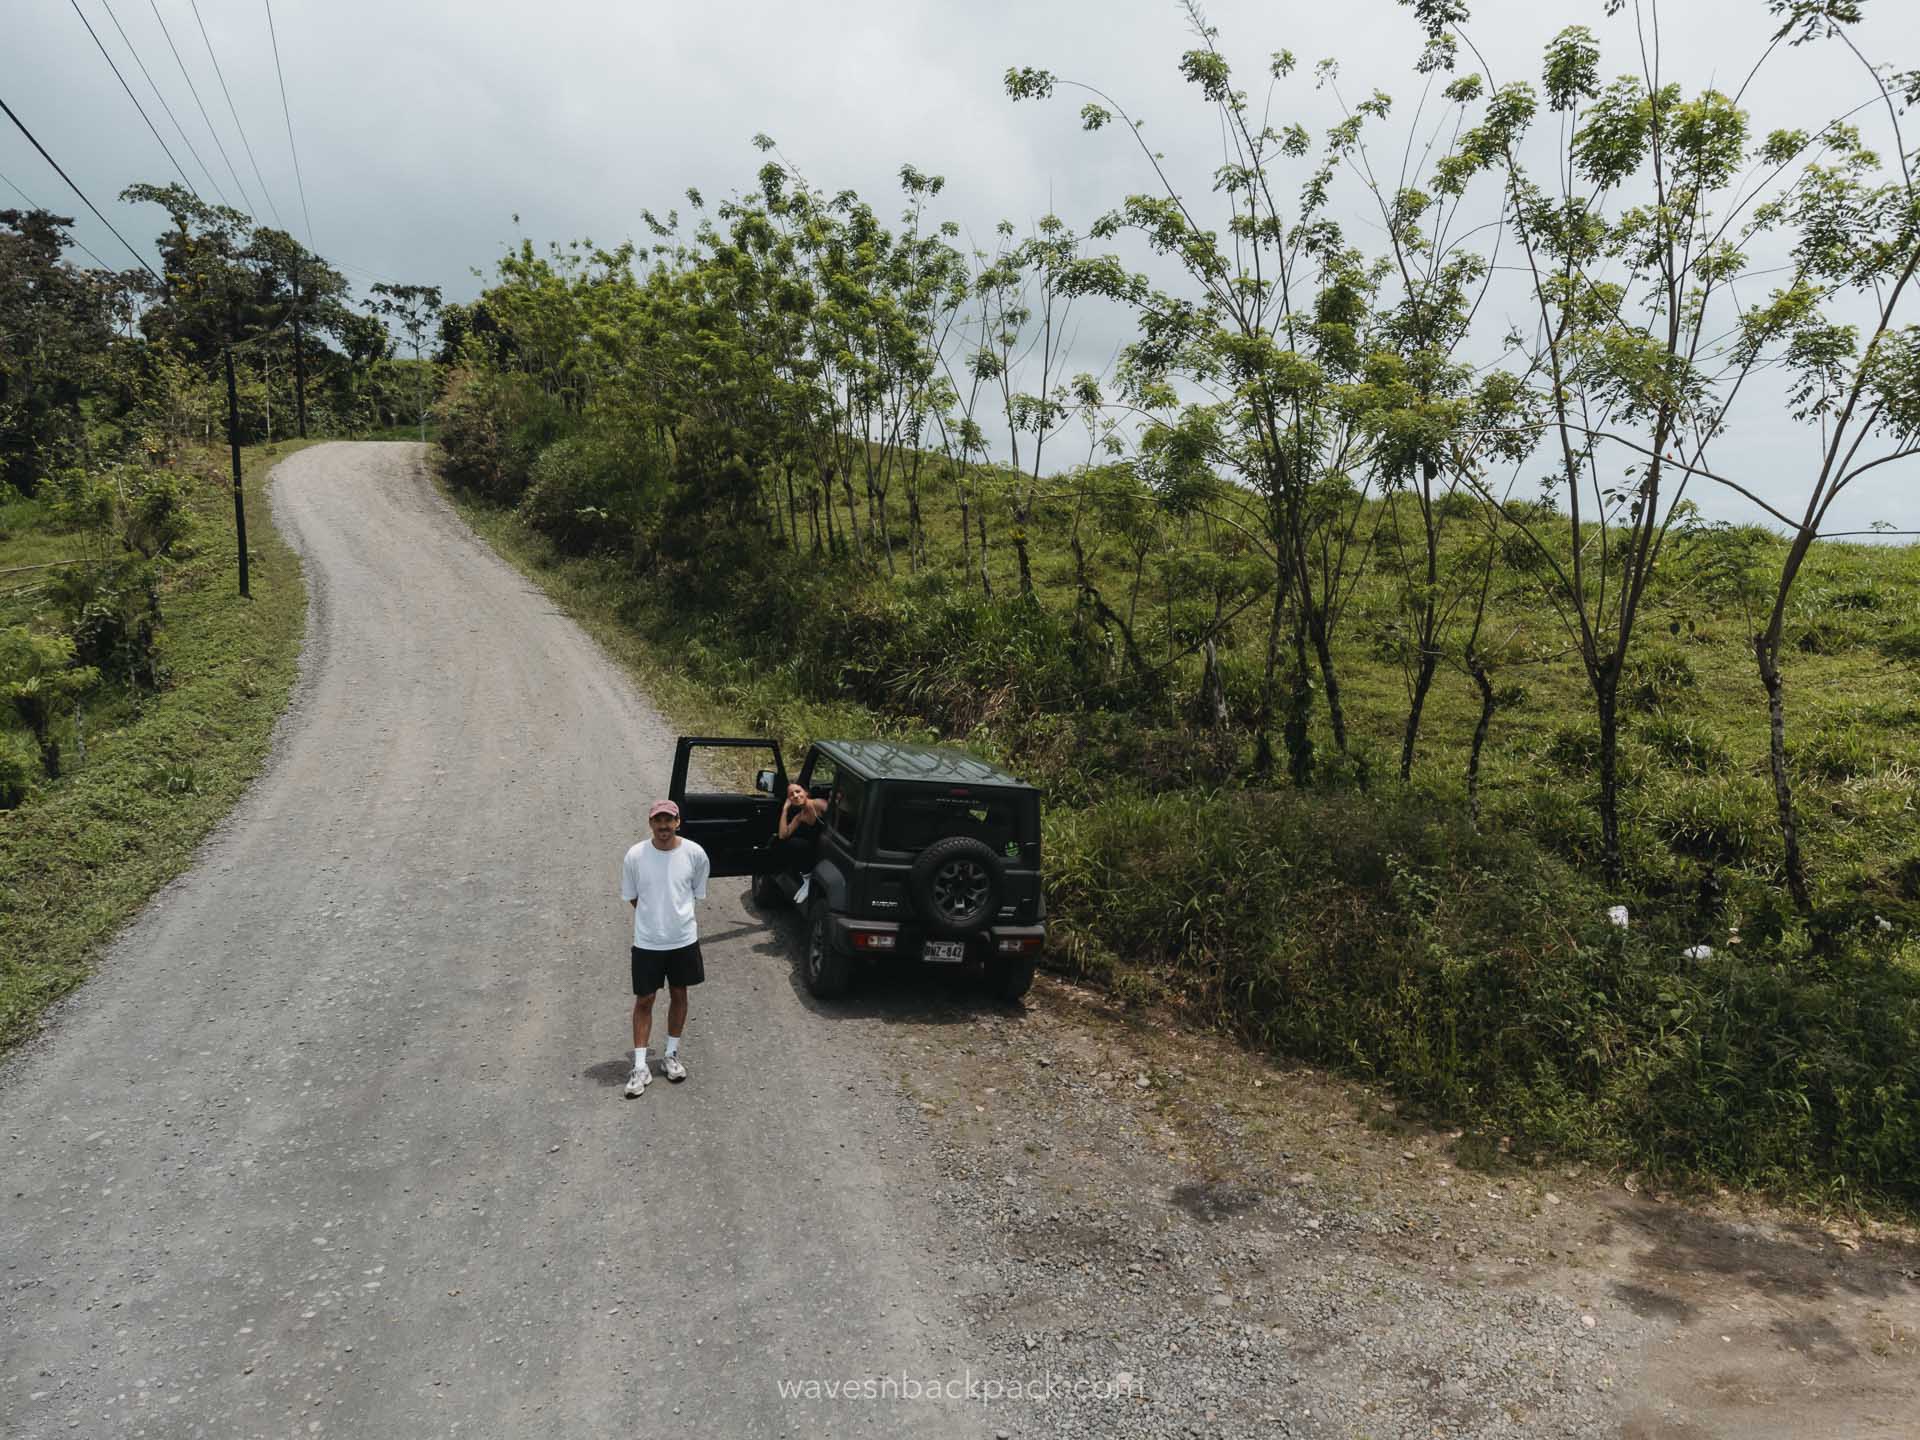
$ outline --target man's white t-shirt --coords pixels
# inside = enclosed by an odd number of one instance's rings
[[[633,946],[648,950],[676,950],[697,941],[694,901],[705,898],[711,863],[702,846],[683,838],[673,849],[663,851],[646,839],[628,850],[623,863],[622,899],[639,902],[634,907]]]

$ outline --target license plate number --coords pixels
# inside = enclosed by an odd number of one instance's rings
[[[965,959],[965,946],[963,942],[953,941],[927,941],[923,949],[923,958],[928,962],[959,963]]]

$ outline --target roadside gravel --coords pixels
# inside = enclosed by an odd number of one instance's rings
[[[1117,1012],[1100,996],[1045,978],[1026,1006],[1009,1011],[939,977],[883,980],[854,1001],[846,1023],[895,1070],[898,1123],[923,1133],[937,1165],[936,1201],[977,1352],[1015,1394],[991,1408],[995,1435],[1046,1437],[1341,1437],[1392,1440],[1565,1436],[1909,1436],[1920,1405],[1920,1251],[1904,1233],[1878,1238],[1771,1216],[1687,1208],[1637,1192],[1632,1178],[1501,1163],[1491,1170],[1462,1165],[1452,1136],[1402,1121],[1366,1087],[1305,1071],[1282,1071],[1174,1018]]]

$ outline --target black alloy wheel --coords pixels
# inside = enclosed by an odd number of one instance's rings
[[[909,888],[914,904],[931,933],[945,938],[966,938],[987,926],[999,912],[1004,888],[1004,873],[1000,860],[986,844],[969,836],[949,836],[928,846],[917,859],[909,875]]]

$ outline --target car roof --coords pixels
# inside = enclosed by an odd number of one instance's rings
[[[920,781],[988,785],[1007,788],[1034,789],[1028,783],[967,752],[953,747],[877,740],[824,740],[816,742],[816,748],[839,763],[871,779]]]

